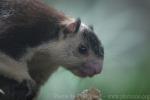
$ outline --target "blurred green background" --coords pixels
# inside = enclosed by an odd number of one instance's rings
[[[92,78],[81,79],[75,76],[71,73],[61,68],[56,72],[42,88],[40,93],[39,100],[73,100],[73,96],[83,90],[88,88],[95,87],[101,90],[103,96],[103,100],[150,100],[150,1],[148,0],[47,0],[46,2],[53,6],[57,9],[64,12],[68,15],[81,18],[83,22],[94,25],[95,31],[101,40],[105,48],[105,59],[103,72],[99,75]]]

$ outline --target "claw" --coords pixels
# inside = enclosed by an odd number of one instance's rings
[[[1,89],[0,88],[0,93],[3,95],[5,95],[5,92]]]

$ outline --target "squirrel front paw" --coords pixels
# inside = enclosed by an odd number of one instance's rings
[[[32,100],[36,94],[37,91],[35,82],[32,80],[25,80],[20,83],[15,80],[9,79],[4,77],[0,77],[0,83],[1,81],[0,86],[0,90],[1,88],[2,92],[0,96],[0,100]]]
[[[23,81],[20,85],[20,88],[23,88],[21,89],[26,90],[25,96],[26,100],[32,100],[36,94],[37,90],[36,83],[32,80],[27,80]]]

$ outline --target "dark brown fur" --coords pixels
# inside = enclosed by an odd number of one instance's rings
[[[56,39],[58,36],[60,28],[60,22],[67,19],[67,17],[62,14],[63,13],[57,11],[54,9],[49,7],[49,6],[38,0],[2,0],[0,3],[1,8],[0,9],[1,14],[0,19],[0,37],[3,37],[1,38],[0,39],[0,50],[11,56],[15,58],[18,58],[22,56],[26,51],[25,47],[26,48],[29,47],[33,47],[38,45],[51,39]],[[9,14],[7,16],[3,15],[2,11]]]

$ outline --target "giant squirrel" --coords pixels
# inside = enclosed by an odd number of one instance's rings
[[[5,92],[5,96],[0,95],[0,100],[33,100],[37,95],[40,88],[48,79],[51,74],[57,70],[59,66],[62,66],[76,75],[80,77],[91,77],[95,75],[100,73],[102,69],[104,56],[104,50],[102,45],[100,41],[96,35],[93,28],[81,22],[79,18],[77,19],[69,17],[62,13],[50,7],[44,3],[40,0],[0,0],[0,88]]]

